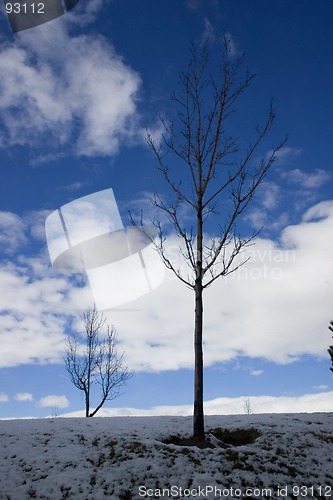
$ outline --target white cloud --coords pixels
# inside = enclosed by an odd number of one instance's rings
[[[272,240],[257,238],[255,246],[248,250],[253,259],[227,278],[218,281],[205,291],[205,319],[204,346],[206,366],[225,360],[229,360],[239,355],[262,358],[279,363],[289,363],[305,354],[322,357],[327,355],[326,351],[329,340],[327,334],[327,324],[331,316],[331,297],[333,289],[333,265],[331,257],[331,250],[333,243],[333,202],[324,206],[319,205],[309,212],[315,214],[319,213],[324,216],[319,220],[286,227],[281,234],[279,245]],[[134,312],[114,312],[109,316],[117,326],[126,353],[126,357],[132,368],[139,370],[162,370],[193,366],[193,293],[169,274],[167,280],[145,300],[131,302]],[[170,239],[168,243],[177,248],[179,241]]]
[[[250,396],[249,400],[253,413],[282,413],[315,412],[324,412],[332,410],[332,400],[333,392],[323,392],[325,393],[307,394],[300,396],[281,396],[277,397],[269,396]],[[241,413],[244,406],[244,398],[220,398],[206,403],[206,414],[228,414]]]
[[[44,397],[39,400],[38,405],[40,407],[51,407],[66,408],[69,406],[69,402],[66,396],[64,395],[59,396],[57,395],[49,395]]]
[[[314,394],[307,394],[300,396],[280,396],[276,397],[268,396],[250,396],[248,400],[253,414],[270,413],[332,412],[332,407],[333,391]],[[193,405],[183,405],[181,406],[159,406],[148,409],[126,408],[102,408],[99,412],[99,417],[126,416],[160,416],[164,415],[181,416],[189,416],[193,414]],[[244,397],[238,397],[236,398],[219,398],[204,402],[205,415],[227,415],[240,414],[244,413]],[[67,414],[63,414],[63,417],[77,417],[85,415],[83,411],[78,411]]]
[[[256,204],[245,214],[244,220],[249,222],[254,229],[258,230],[264,227],[269,230],[277,231],[286,226],[292,217],[293,211],[298,213],[310,205],[315,203],[318,199],[320,195],[319,188],[323,186],[328,181],[330,177],[329,173],[323,170],[317,169],[310,172],[306,172],[299,169],[291,170],[279,170],[279,176],[287,181],[282,188],[275,182],[264,182],[258,189]],[[280,211],[277,216],[276,209],[285,205],[288,199],[289,211]],[[292,209],[290,209],[290,199],[292,203]]]
[[[204,20],[204,31],[202,35],[202,39],[205,43],[205,41],[213,42],[215,39],[215,34],[213,25],[211,23],[207,17],[205,17]]]
[[[320,187],[326,183],[329,178],[329,174],[325,171],[321,169],[316,169],[311,173],[303,171],[297,167],[296,169],[290,170],[286,172],[281,173],[281,176],[285,179],[291,184],[304,188],[309,189],[316,189]]]
[[[70,21],[71,24],[75,24],[79,26],[83,27],[89,24],[95,20],[97,16],[100,12],[103,6],[103,2],[106,0],[88,0],[85,4],[83,9],[75,9],[66,14],[66,20]]]
[[[75,191],[79,190],[88,185],[89,185],[89,181],[79,181],[72,183],[64,187],[65,190],[70,191]]]
[[[25,228],[23,222],[20,217],[13,213],[9,212],[0,211],[0,250],[7,253],[11,253],[26,242]]]
[[[32,211],[26,213],[22,216],[22,220],[25,225],[27,229],[26,230],[29,235],[31,239],[36,239],[44,243],[45,241],[45,220],[51,211],[49,210],[38,210]]]
[[[289,163],[294,160],[294,158],[299,156],[303,151],[301,148],[297,148],[286,146],[285,146],[281,148],[276,152],[275,157],[276,158],[275,163],[279,165],[285,165]],[[271,157],[272,151],[269,151],[267,154],[267,158]]]
[[[23,256],[18,256],[17,260],[12,262],[3,262],[0,266],[0,280],[6,293],[1,295],[0,302],[0,343],[2,355],[0,359],[0,366],[16,366],[21,364],[32,363],[60,362],[63,350],[65,329],[68,321],[68,310],[66,306],[66,300],[71,292],[71,284],[61,276],[54,275],[46,256],[28,258]]]
[[[49,211],[35,211],[24,214],[21,218],[14,214],[10,214],[10,220],[14,221],[23,233],[30,236],[24,249],[18,247],[19,240],[15,242],[17,253],[10,261],[5,260],[0,263],[0,280],[2,288],[5,292],[0,295],[0,348],[2,354],[0,358],[0,367],[11,367],[23,364],[40,363],[57,363],[62,361],[66,330],[71,319],[79,311],[92,303],[92,297],[89,289],[84,286],[84,277],[80,276],[65,277],[54,272],[51,266],[46,245],[44,223]],[[41,252],[31,256],[26,256],[23,252],[27,247],[29,254],[38,244],[43,246]]]
[[[38,210],[25,213],[20,218],[16,213],[0,211],[0,251],[9,254],[22,251],[22,247],[28,243],[32,239],[36,239],[45,242],[45,230],[44,226],[46,217],[50,214],[49,210]]]
[[[288,212],[283,212],[278,215],[279,216],[273,215],[262,206],[254,208],[245,215],[244,220],[250,223],[254,230],[258,231],[264,228],[275,231],[280,230],[285,227],[288,223],[290,217]]]
[[[326,350],[330,341],[327,325],[332,316],[331,299],[333,289],[331,249],[333,245],[333,201],[318,204],[307,211],[301,223],[286,227],[282,232],[278,243],[269,239],[257,238],[255,247],[249,247],[248,254],[253,257],[247,264],[225,279],[220,279],[205,291],[205,313],[204,349],[206,366],[240,356],[259,357],[278,363],[289,363],[305,354],[327,358]],[[14,262],[1,264],[0,278],[5,294],[0,295],[0,322],[1,366],[14,366],[24,363],[49,363],[62,362],[64,343],[69,315],[76,315],[91,303],[91,293],[82,283],[53,273],[47,256],[31,258],[21,256]],[[120,351],[125,350],[126,364],[137,371],[159,371],[193,367],[193,293],[169,273],[162,285],[151,293],[106,313],[109,322],[115,325],[119,333]],[[169,241],[170,251],[177,259],[179,240],[171,237]],[[78,318],[74,324],[78,330],[82,327]]]
[[[281,189],[279,185],[274,182],[269,182],[265,181],[259,188],[257,194],[257,204],[246,213],[243,220],[249,222],[256,231],[260,230],[264,227],[268,227],[272,230],[279,230],[287,225],[289,218],[289,214],[286,212],[281,212],[277,217],[274,210],[278,205],[281,197]]]
[[[259,376],[263,374],[265,372],[262,370],[252,370],[251,372],[250,370],[250,375],[255,376]]]
[[[0,295],[0,346],[1,352],[0,367],[14,367],[22,364],[51,363],[57,363],[62,362],[66,330],[71,317],[77,315],[78,311],[92,303],[92,297],[89,289],[84,286],[84,279],[80,276],[65,277],[55,273],[52,269],[46,247],[44,225],[45,215],[41,212],[27,213],[23,218],[15,218],[23,228],[26,234],[30,234],[33,245],[39,242],[45,245],[41,253],[31,257],[19,253],[11,262],[7,261],[0,262],[0,280],[2,288],[5,292]]]
[[[0,403],[8,402],[9,400],[9,399],[8,395],[2,392],[1,394],[0,392]]]
[[[126,139],[127,142],[137,135],[138,124],[136,104],[141,81],[137,73],[127,66],[109,43],[102,36],[88,35],[70,36],[67,29],[68,16],[63,16],[35,30],[28,30],[19,34],[14,41],[3,44],[0,53],[0,71],[1,77],[0,100],[0,116],[5,132],[0,141],[0,147],[8,147],[19,144],[49,147],[48,155],[54,155],[56,150],[66,146],[79,155],[112,155],[117,151],[120,141]]]
[[[235,39],[229,32],[226,32],[225,35],[224,35],[228,43],[229,53],[230,57],[237,57],[241,55],[241,51],[238,49],[236,40]]]
[[[30,393],[27,392],[23,393],[19,393],[15,395],[14,399],[21,402],[33,401],[33,395]]]
[[[326,218],[330,217],[331,213],[333,209],[333,202],[332,200],[328,200],[319,203],[308,209],[305,213],[303,217],[303,221],[308,222],[308,223],[326,219]]]
[[[269,210],[275,208],[277,205],[280,193],[280,189],[279,185],[273,182],[264,181],[261,187],[259,194],[260,202],[265,209]]]

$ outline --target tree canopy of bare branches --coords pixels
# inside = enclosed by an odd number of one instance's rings
[[[165,265],[186,285],[194,290],[195,302],[194,352],[195,356],[193,436],[197,438],[204,438],[203,386],[203,291],[216,280],[233,272],[243,263],[236,259],[248,245],[252,244],[257,233],[244,236],[239,235],[236,223],[244,213],[273,163],[277,153],[284,145],[286,138],[259,159],[259,146],[270,131],[277,117],[272,102],[268,107],[267,117],[262,125],[254,127],[254,139],[244,150],[240,148],[241,140],[227,133],[226,126],[235,112],[236,102],[252,82],[254,75],[243,69],[245,56],[233,58],[229,38],[224,37],[222,64],[218,72],[211,74],[209,62],[210,51],[207,44],[192,45],[188,67],[180,76],[180,91],[171,97],[177,113],[174,121],[170,123],[161,118],[164,131],[161,142],[157,144],[148,132],[147,141],[157,161],[157,166],[167,185],[169,194],[168,199],[156,193],[151,201],[169,222],[181,242],[179,252],[187,272],[170,258],[166,246],[166,234],[159,219],[151,221],[157,229],[158,236],[155,242],[156,248]],[[204,240],[205,228],[214,221],[215,225],[215,236],[208,241]],[[132,223],[138,224],[132,217]]]
[[[68,334],[65,351],[65,365],[70,377],[71,381],[77,389],[83,392],[85,400],[85,417],[92,417],[98,412],[105,402],[115,399],[119,394],[120,388],[125,385],[128,379],[133,375],[123,363],[123,354],[119,356],[117,350],[117,333],[113,326],[107,325],[103,314],[99,313],[95,305],[91,308],[86,309],[83,315],[83,321],[85,329],[84,343],[80,342],[80,337]],[[91,409],[92,397],[92,389],[94,385],[98,385],[100,389],[99,394],[99,402],[92,411]],[[104,327],[106,327],[106,334],[102,335]]]

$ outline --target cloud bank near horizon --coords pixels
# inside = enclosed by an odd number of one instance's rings
[[[329,391],[296,396],[264,396],[222,397],[204,402],[204,407],[205,415],[227,415],[246,414],[250,419],[252,414],[277,413],[301,413],[332,412],[333,391]],[[167,406],[159,406],[143,409],[128,407],[120,407],[112,408],[104,407],[99,410],[97,417],[138,417],[161,416],[193,416],[193,405],[169,405]],[[36,403],[41,407],[52,407],[56,412],[49,416],[55,417],[74,418],[85,417],[85,412],[82,410],[66,413],[62,411],[69,406],[69,402],[65,396],[50,395],[43,398]],[[0,394],[0,403],[4,403],[8,402],[8,396],[1,398]],[[34,417],[21,417],[24,418],[36,418]]]
[[[332,412],[333,391],[313,394],[306,394],[298,397],[284,396],[272,397],[274,396],[257,396],[229,398],[218,398],[204,402],[204,407],[205,415],[221,415],[248,414],[250,419],[250,414],[275,413],[302,413],[325,412]],[[135,417],[162,416],[189,416],[193,415],[193,405],[184,405],[182,406],[158,406],[147,409],[127,408],[102,408],[97,415],[100,417],[114,417],[131,416]],[[84,416],[84,411],[78,411],[60,415],[63,417],[80,417]]]

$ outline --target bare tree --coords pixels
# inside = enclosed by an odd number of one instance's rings
[[[333,345],[329,346],[328,352],[330,356],[332,364],[332,368],[331,366],[330,369],[333,373]],[[330,324],[328,327],[331,332],[333,332],[333,319],[332,321],[331,319]],[[332,337],[333,339],[333,336]]]
[[[85,417],[92,417],[96,414],[106,401],[112,400],[119,396],[120,387],[122,387],[133,374],[123,364],[123,353],[120,357],[117,352],[117,333],[113,326],[106,325],[106,320],[100,312],[94,307],[86,309],[83,315],[83,320],[85,328],[85,336],[84,343],[79,342],[79,337],[72,334],[68,335],[65,352],[65,365],[71,380],[75,387],[84,392],[85,404]],[[100,397],[99,402],[93,411],[91,411],[92,392],[92,386],[97,383],[100,387]],[[100,336],[105,326],[107,331],[104,337]]]
[[[148,133],[147,140],[157,160],[157,166],[169,189],[170,197],[166,199],[156,193],[151,201],[160,210],[172,225],[181,242],[179,252],[189,271],[185,274],[182,268],[173,262],[168,253],[165,242],[166,236],[160,220],[151,220],[158,232],[156,248],[164,263],[184,284],[194,290],[195,298],[194,352],[195,356],[193,436],[200,439],[204,437],[203,382],[203,291],[220,277],[224,277],[235,271],[241,264],[236,258],[254,239],[257,234],[241,237],[235,223],[246,210],[256,191],[264,180],[267,172],[273,163],[277,152],[284,145],[286,138],[258,161],[259,146],[270,130],[275,120],[276,115],[272,103],[269,108],[267,117],[262,126],[255,127],[255,139],[245,150],[241,151],[239,139],[227,134],[225,126],[235,111],[234,106],[237,100],[249,86],[254,76],[247,71],[240,75],[245,57],[233,57],[229,38],[225,36],[222,63],[217,76],[212,76],[209,67],[209,45],[192,45],[189,63],[186,71],[180,74],[180,92],[171,97],[177,111],[176,120],[170,124],[161,118],[164,131],[162,140],[158,145]],[[215,221],[216,236],[208,241],[204,237],[207,225]],[[139,225],[130,214],[134,225]],[[171,156],[173,165],[168,161]]]
[[[248,396],[244,396],[243,409],[245,414],[247,415],[251,415],[253,412],[252,405],[249,397]]]

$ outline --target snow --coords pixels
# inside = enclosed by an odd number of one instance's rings
[[[206,428],[208,435],[212,429],[256,429],[261,435],[251,444],[221,446],[219,441],[212,437],[216,447],[202,449],[192,445],[183,446],[164,443],[172,436],[187,437],[191,435],[192,417],[168,416],[153,417],[59,418],[36,420],[0,420],[1,447],[0,452],[0,500],[21,500],[33,498],[55,500],[65,499],[88,500],[112,499],[127,500],[145,498],[237,498],[241,497],[264,498],[333,498],[333,413],[296,414],[278,414],[206,416]]]

